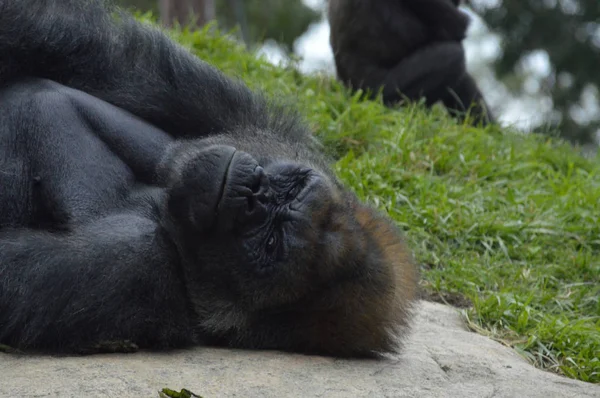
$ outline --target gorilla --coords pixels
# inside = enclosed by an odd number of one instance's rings
[[[106,352],[110,347],[159,350],[202,345],[277,350],[344,357],[371,357],[399,350],[417,294],[418,272],[401,234],[391,220],[363,203],[337,180],[329,165],[329,160],[312,146],[309,130],[297,113],[201,61],[158,29],[141,23],[104,0],[0,0],[0,283],[0,343],[21,351],[57,354]]]
[[[462,46],[470,20],[458,7],[461,0],[329,0],[328,17],[330,28],[330,44],[333,50],[337,74],[342,82],[353,89],[361,89],[374,94],[381,90],[384,103],[390,105],[405,99],[416,101],[423,97],[428,106],[441,101],[452,115],[463,121],[467,110],[473,122],[484,124],[493,123],[494,119],[476,83],[466,69],[464,50]]]

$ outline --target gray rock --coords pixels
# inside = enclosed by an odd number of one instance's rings
[[[421,302],[413,331],[401,356],[382,360],[346,360],[272,352],[254,352],[200,347],[196,349],[159,354],[144,353],[99,355],[84,357],[53,358],[49,357],[23,357],[0,354],[0,397],[158,397],[158,390],[167,387],[178,391],[183,387],[206,398],[221,397],[500,397],[600,397],[600,386],[569,379],[534,368],[515,352],[483,336],[467,331],[455,309],[429,302]]]

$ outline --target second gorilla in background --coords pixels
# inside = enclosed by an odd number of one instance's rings
[[[462,45],[469,23],[469,17],[458,9],[459,0],[330,0],[328,14],[331,32],[330,41],[334,54],[338,78],[354,89],[364,89],[376,94],[381,88],[385,104],[392,104],[403,99],[416,100],[424,97],[429,107],[440,100],[451,113],[460,118],[469,110],[474,122],[486,124],[495,121],[477,85],[466,69],[464,49]]]

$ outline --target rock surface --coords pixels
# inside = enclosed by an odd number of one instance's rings
[[[44,357],[28,357],[0,354],[0,397],[158,397],[158,390],[167,387],[178,391],[183,387],[205,398],[222,397],[501,397],[600,397],[600,386],[577,381],[536,369],[513,351],[489,339],[466,330],[456,310],[442,305],[428,302],[421,302],[412,335],[407,341],[404,353],[397,358],[380,360],[338,360],[330,358],[287,354],[275,352],[259,352],[206,348],[159,354],[154,353],[118,354],[60,358]]]

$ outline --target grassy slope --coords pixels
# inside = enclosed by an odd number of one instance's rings
[[[470,304],[465,312],[473,329],[513,346],[540,367],[551,369],[581,380],[600,382],[600,222],[600,164],[580,157],[569,146],[539,137],[518,135],[492,127],[485,130],[455,124],[440,109],[427,113],[417,106],[400,110],[389,110],[374,101],[359,101],[334,81],[315,77],[303,77],[295,70],[275,67],[254,57],[224,38],[202,33],[185,33],[173,35],[179,42],[192,47],[196,54],[233,76],[240,77],[253,87],[265,89],[270,95],[287,96],[296,100],[327,150],[335,156],[337,173],[359,196],[386,211],[404,228],[423,270],[423,285],[430,296],[458,304]]]

